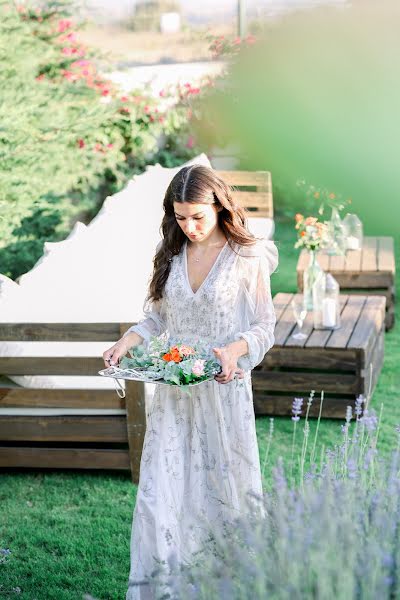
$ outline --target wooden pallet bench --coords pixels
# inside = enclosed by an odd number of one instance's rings
[[[57,389],[25,388],[12,383],[7,377],[0,384],[0,407],[9,409],[10,415],[0,414],[0,468],[11,467],[89,469],[111,469],[131,471],[133,482],[138,483],[141,452],[145,429],[145,392],[143,382],[126,381],[126,398],[120,399],[114,390]],[[127,330],[130,324],[108,323],[71,323],[0,324],[0,341],[49,341],[82,342],[105,341],[105,347]],[[0,372],[3,376],[12,375],[61,375],[92,376],[105,366],[101,357],[66,357],[0,357]],[[96,415],[84,414],[52,416],[40,413],[55,409],[109,409],[119,412],[125,408],[125,414],[110,414]]]
[[[386,297],[386,329],[390,330],[394,326],[395,312],[394,308],[395,298],[395,262],[393,237],[370,237],[366,236],[363,241],[363,247],[359,250],[348,250],[345,256],[331,256],[323,251],[318,252],[318,262],[324,270],[331,273],[338,282],[343,293],[369,295],[381,295]],[[303,273],[309,259],[306,249],[301,251],[297,266],[297,286],[299,292],[303,291]]]
[[[255,414],[290,415],[294,397],[303,397],[305,406],[311,390],[315,390],[315,396],[309,416],[318,417],[320,406],[320,393],[324,390],[324,398],[322,408],[322,417],[345,419],[347,405],[354,407],[357,396],[361,394],[371,398],[382,367],[384,354],[385,296],[340,295],[341,311],[341,327],[335,331],[313,329],[313,312],[307,314],[302,330],[308,337],[304,340],[297,340],[292,337],[298,330],[290,303],[294,294],[279,293],[273,298],[277,319],[275,334],[275,344],[267,354],[262,362],[252,373]]]

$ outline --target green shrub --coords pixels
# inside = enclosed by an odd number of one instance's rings
[[[189,119],[184,97],[180,98],[177,107],[144,91],[122,95],[114,85],[99,75],[92,53],[81,44],[73,23],[62,4],[50,4],[41,10],[1,3],[0,46],[0,84],[2,89],[0,153],[3,168],[0,174],[0,272],[14,278],[31,268],[41,254],[44,240],[57,241],[64,238],[78,218],[87,222],[95,215],[105,196],[118,191],[133,174],[143,171],[147,164],[158,162],[166,166],[174,166],[193,156],[197,149],[194,143],[184,145],[189,136]]]

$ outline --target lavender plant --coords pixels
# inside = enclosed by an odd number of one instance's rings
[[[316,598],[320,600],[383,599],[400,598],[400,426],[397,426],[398,442],[389,460],[379,457],[377,445],[383,408],[378,416],[367,408],[363,396],[357,399],[354,411],[348,406],[342,430],[342,443],[322,451],[320,460],[316,460],[316,437],[310,450],[308,414],[315,395],[313,391],[308,399],[303,431],[303,441],[299,457],[299,481],[293,480],[293,462],[289,465],[290,477],[286,476],[282,456],[272,468],[273,482],[262,498],[249,497],[247,514],[211,532],[208,548],[189,564],[179,564],[172,549],[167,562],[154,573],[153,581],[158,582],[159,599],[179,600],[192,599],[265,599],[284,600]],[[295,399],[293,410],[293,449],[301,418],[302,401]],[[266,455],[273,438],[273,419],[271,419]],[[267,464],[267,455],[263,463],[263,470]]]

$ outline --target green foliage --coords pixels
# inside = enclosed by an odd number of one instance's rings
[[[143,171],[147,164],[159,162],[164,166],[174,166],[191,157],[198,150],[193,143],[186,144],[189,134],[189,117],[184,97],[179,97],[177,106],[159,108],[160,101],[146,92],[134,92],[123,97],[114,86],[99,75],[91,52],[80,43],[74,24],[68,17],[68,5],[52,2],[40,10],[28,6],[20,7],[0,1],[0,84],[2,89],[0,151],[1,166],[0,179],[0,272],[14,278],[31,268],[42,253],[44,240],[58,241],[66,236],[77,219],[90,220],[97,212],[105,196],[117,192],[133,174]]]

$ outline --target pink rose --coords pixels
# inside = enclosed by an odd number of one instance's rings
[[[205,360],[201,359],[197,359],[194,364],[192,368],[192,373],[197,376],[201,376],[204,375],[204,370]]]

